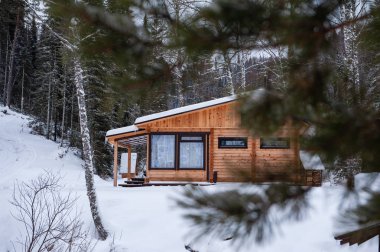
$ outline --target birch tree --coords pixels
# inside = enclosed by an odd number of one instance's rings
[[[99,238],[104,241],[107,238],[108,234],[103,226],[100,215],[99,215],[97,199],[94,182],[94,173],[93,152],[91,144],[90,134],[88,124],[86,105],[85,93],[83,84],[84,80],[83,77],[83,70],[78,55],[74,55],[74,61],[73,59],[74,69],[74,81],[76,86],[78,103],[80,123],[80,128],[82,139],[83,150],[83,154],[85,166],[85,177],[86,181],[87,195],[89,199],[91,212],[95,226],[98,232]],[[79,53],[74,51],[73,53]]]
[[[74,45],[69,44],[73,55],[74,77],[74,84],[75,84],[78,102],[79,119],[80,125],[80,129],[82,141],[84,163],[85,169],[85,176],[87,192],[87,195],[89,199],[90,207],[93,220],[100,239],[103,240],[107,239],[108,234],[103,225],[100,214],[99,214],[97,198],[94,181],[94,159],[93,152],[90,135],[87,112],[86,103],[85,91],[84,86],[84,72],[81,63],[80,58],[80,54],[78,50],[78,47],[81,41],[81,37],[78,31],[76,26],[78,21],[75,19],[71,19],[73,36],[76,42]]]
[[[354,102],[360,103],[360,84],[358,46],[358,37],[359,35],[357,25],[353,23],[342,28],[343,34],[343,49],[344,47],[343,56],[343,61],[344,65],[347,70],[347,75],[349,83],[351,86],[352,94],[351,96]],[[340,15],[342,22],[346,22],[352,20],[356,17],[356,7],[359,1],[355,0],[344,0],[340,6]]]
[[[99,213],[98,204],[94,181],[94,174],[93,151],[91,143],[90,132],[88,122],[84,84],[84,71],[82,67],[79,49],[78,48],[82,38],[77,30],[77,20],[72,18],[71,23],[72,25],[71,30],[74,43],[71,42],[62,35],[53,30],[48,24],[44,24],[47,32],[48,32],[62,43],[66,49],[71,53],[72,62],[74,71],[74,82],[76,89],[77,99],[78,103],[79,119],[83,153],[87,194],[89,201],[92,218],[100,240],[104,240],[107,238],[108,234],[104,227]]]

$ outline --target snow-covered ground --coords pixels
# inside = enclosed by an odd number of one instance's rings
[[[173,198],[178,197],[183,187],[173,187],[114,188],[111,181],[105,181],[97,177],[95,181],[99,199],[100,211],[105,225],[110,234],[110,238],[106,241],[97,243],[95,251],[110,251],[110,244],[113,243],[116,251],[141,252],[186,252],[184,245],[191,242],[193,249],[203,252],[227,252],[238,251],[229,241],[222,241],[215,237],[208,237],[205,233],[203,241],[191,240],[191,227],[181,216],[185,211],[176,207]],[[91,220],[85,188],[84,173],[82,166],[82,161],[71,152],[59,157],[64,152],[57,144],[42,137],[30,134],[27,117],[8,110],[8,114],[0,113],[0,251],[12,251],[14,243],[23,231],[22,227],[11,215],[12,208],[10,202],[14,183],[18,181],[26,181],[36,177],[46,170],[58,174],[62,177],[61,182],[65,187],[65,191],[70,191],[79,197],[77,208],[81,210],[83,219],[93,234],[94,230]],[[282,226],[280,232],[276,232],[272,240],[263,245],[252,244],[241,248],[240,251],[273,252],[271,251],[291,252],[306,251],[311,252],[376,251],[377,245],[377,238],[360,246],[341,246],[333,238],[336,216],[339,207],[341,188],[327,186],[314,189],[310,196],[311,207],[303,222],[289,222]],[[217,191],[239,186],[238,184],[222,183],[204,188],[210,191]],[[5,109],[0,106],[0,111]]]

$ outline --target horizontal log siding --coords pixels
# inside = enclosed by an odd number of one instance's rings
[[[252,168],[252,162],[253,152],[252,148],[254,139],[250,137],[248,131],[243,129],[235,128],[237,129],[218,129],[216,128],[214,132],[214,139],[213,143],[214,153],[214,171],[218,172],[218,181],[224,182],[235,181],[239,181],[250,180]],[[248,137],[247,148],[233,148],[229,149],[225,148],[218,148],[218,137]]]
[[[151,181],[206,181],[206,171],[197,171],[191,170],[193,171],[179,170],[161,170],[163,171],[157,170],[150,170],[150,174],[149,176]]]
[[[151,128],[160,128],[158,129],[167,128],[238,128],[240,125],[240,117],[237,112],[235,108],[236,106],[236,102],[232,102],[230,103],[210,108],[198,110],[165,118],[150,122],[138,124],[139,128],[144,128],[148,126]]]
[[[296,129],[292,128],[290,124],[288,124],[282,128],[274,135],[280,137],[290,137],[290,149],[260,149],[260,141],[259,137],[255,143],[255,150],[256,152],[254,164],[255,171],[254,173],[253,180],[257,182],[265,182],[269,180],[285,180],[289,182],[300,182],[301,176],[301,169],[299,163],[299,148],[298,137]],[[268,179],[268,176],[275,176],[273,177]]]

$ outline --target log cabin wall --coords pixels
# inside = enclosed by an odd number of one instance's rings
[[[137,124],[139,128],[148,129],[151,133],[158,132],[201,132],[208,133],[208,141],[210,141],[205,151],[209,150],[213,153],[205,153],[205,157],[208,168],[204,170],[149,170],[149,176],[151,180],[171,181],[169,180],[179,181],[183,180],[190,181],[207,181],[207,178],[211,179],[213,171],[218,172],[218,181],[240,181],[249,180],[261,182],[267,181],[267,172],[269,171],[275,174],[288,174],[299,170],[298,138],[296,132],[290,123],[286,125],[278,132],[275,135],[279,137],[291,137],[290,145],[290,149],[260,149],[260,138],[251,137],[248,131],[240,127],[240,117],[236,109],[236,102],[230,102],[228,103],[215,106],[151,121]],[[247,137],[247,148],[218,148],[218,137]],[[294,179],[297,180],[299,176],[294,174]],[[209,176],[207,176],[207,170],[209,170]]]
[[[299,134],[296,128],[292,127],[291,123],[289,123],[282,128],[274,135],[277,137],[288,138],[290,145],[288,149],[265,149],[261,148],[260,138],[257,138],[255,142],[255,147],[254,172],[252,178],[255,182],[277,181],[300,182],[301,180],[301,171],[299,155]]]
[[[255,153],[253,147],[254,147],[255,139],[249,135],[249,131],[240,128],[230,129],[216,128],[214,131],[213,147],[214,151],[213,165],[214,165],[213,171],[217,172],[217,180],[222,182],[226,182],[241,181],[250,180],[253,172],[253,165],[254,155]],[[239,137],[247,138],[247,148],[219,148],[219,138],[224,138],[226,137],[228,138],[233,137]]]
[[[136,124],[139,128],[145,128],[145,127],[162,129],[169,128],[176,129],[180,130],[184,128],[188,130],[188,129],[207,128],[240,128],[240,118],[235,108],[237,102],[229,102],[229,103],[201,109],[195,111],[177,115],[148,122]]]

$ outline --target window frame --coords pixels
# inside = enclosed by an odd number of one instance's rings
[[[177,170],[205,170],[206,168],[206,152],[205,154],[206,148],[206,134],[204,133],[178,133],[178,137],[177,141],[178,147],[178,153],[177,158],[178,156]],[[199,168],[193,168],[189,167],[181,168],[180,165],[180,146],[181,142],[188,143],[199,143],[199,142],[203,143],[203,167]],[[181,140],[182,137],[186,136],[184,137],[190,137],[192,136],[197,137],[201,137],[201,140]]]
[[[221,149],[247,149],[248,147],[248,137],[218,137],[218,148]],[[234,141],[238,140],[238,141],[242,140],[246,143],[245,144],[244,146],[222,146],[222,141],[224,141],[225,140],[229,140]]]
[[[289,137],[260,137],[260,149],[291,149],[291,142]],[[282,141],[286,141],[287,143],[287,145],[285,146],[263,146],[263,139],[269,139]]]
[[[176,170],[177,162],[176,147],[177,149],[177,135],[174,133],[166,133],[156,132],[158,133],[150,134],[149,135],[149,170]],[[152,137],[155,135],[171,135],[175,136],[174,145],[174,167],[172,168],[152,168]]]
[[[208,148],[206,144],[206,137],[207,137],[209,133],[207,132],[155,132],[149,134],[149,165],[148,169],[157,171],[162,170],[170,170],[177,171],[190,170],[203,171],[207,169],[207,163],[206,156],[208,159]],[[152,137],[155,135],[174,135],[175,137],[174,160],[174,168],[152,168]],[[182,142],[203,142],[203,167],[201,168],[180,168],[180,143]],[[192,136],[201,137],[201,140],[182,140],[180,139],[184,136],[190,137]]]

